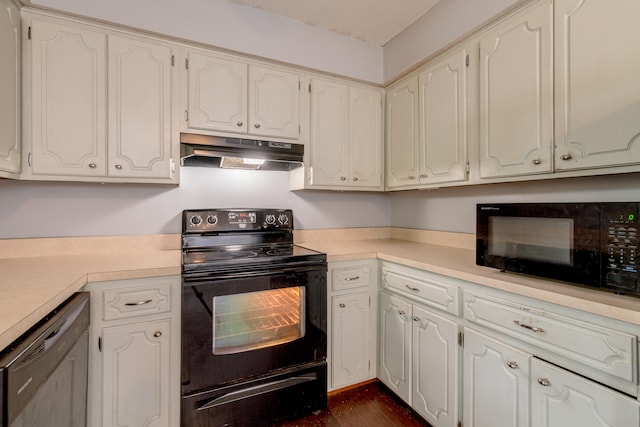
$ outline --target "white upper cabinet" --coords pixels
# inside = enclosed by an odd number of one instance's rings
[[[556,170],[564,170],[636,164],[640,161],[640,38],[637,31],[640,14],[640,3],[636,0],[619,0],[614,3],[592,0],[555,0],[555,26],[556,48],[555,52],[556,158]]]
[[[108,159],[109,175],[116,176],[146,178],[171,178],[171,118],[172,98],[171,94],[172,50],[168,46],[127,37],[109,36],[108,43],[108,124]]]
[[[381,190],[383,185],[382,136],[382,90],[375,88],[362,87],[327,79],[313,78],[311,82],[311,131],[309,179],[311,187],[330,187],[342,189]]]
[[[552,1],[544,1],[488,30],[480,39],[480,119],[479,123],[480,141],[480,178],[487,178],[535,174],[552,172],[553,126],[552,18]]]
[[[420,127],[419,144],[420,150],[419,179],[420,185],[462,181],[467,181],[467,68],[470,59],[467,49],[462,49],[433,64],[419,74],[419,119]]]
[[[255,65],[204,52],[193,52],[188,52],[187,73],[187,128],[193,130],[201,130],[219,133],[237,133],[277,138],[298,139],[300,135],[300,78],[298,74],[278,69]]]
[[[25,79],[25,98],[29,100],[24,124],[25,136],[25,151],[21,178],[43,180],[57,180],[176,183],[179,177],[174,169],[174,161],[178,156],[178,138],[172,134],[173,66],[172,46],[161,42],[124,33],[117,33],[103,27],[87,25],[50,16],[26,13],[29,39],[26,51]]]
[[[419,158],[420,154],[418,140],[419,131],[418,102],[418,78],[416,74],[409,78],[399,81],[386,89],[386,118],[385,122],[386,166],[386,187],[390,189],[399,189],[418,185],[419,165]]]
[[[20,65],[21,51],[21,28],[19,8],[12,0],[0,0],[0,53],[3,59],[0,63],[0,93],[4,94],[0,98],[0,177],[8,177],[15,178],[20,170],[21,124],[21,69]]]

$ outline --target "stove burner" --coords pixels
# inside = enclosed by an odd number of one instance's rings
[[[293,251],[294,250],[290,247],[286,247],[288,248],[281,248],[271,249],[266,251],[266,254],[270,256],[285,256],[292,255]]]

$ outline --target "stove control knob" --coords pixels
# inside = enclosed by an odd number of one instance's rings
[[[193,226],[197,226],[201,224],[202,223],[202,219],[199,215],[195,215],[190,218],[190,222]]]
[[[278,216],[278,220],[279,224],[284,225],[288,225],[289,221],[289,217],[285,214],[281,214]]]
[[[265,221],[267,225],[274,225],[276,221],[276,218],[274,214],[267,214],[265,217]]]
[[[217,215],[208,215],[206,219],[207,224],[210,225],[216,225],[218,221],[218,219]]]

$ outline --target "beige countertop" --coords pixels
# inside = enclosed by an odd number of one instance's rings
[[[89,282],[180,274],[181,257],[179,235],[146,236],[45,239],[23,239],[0,242],[0,349],[4,348],[62,302]],[[415,242],[416,231],[381,229],[355,235],[340,231],[336,233],[322,232],[296,235],[296,244],[327,253],[329,262],[373,258],[377,258],[483,285],[640,325],[640,298],[626,297],[551,281],[528,278],[475,265],[472,237],[450,233],[441,233]]]

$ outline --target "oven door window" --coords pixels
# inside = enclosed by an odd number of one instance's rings
[[[218,355],[238,353],[282,344],[304,337],[305,313],[304,309],[305,293],[305,287],[299,286],[236,294],[217,296],[213,297],[213,344],[212,353]]]

